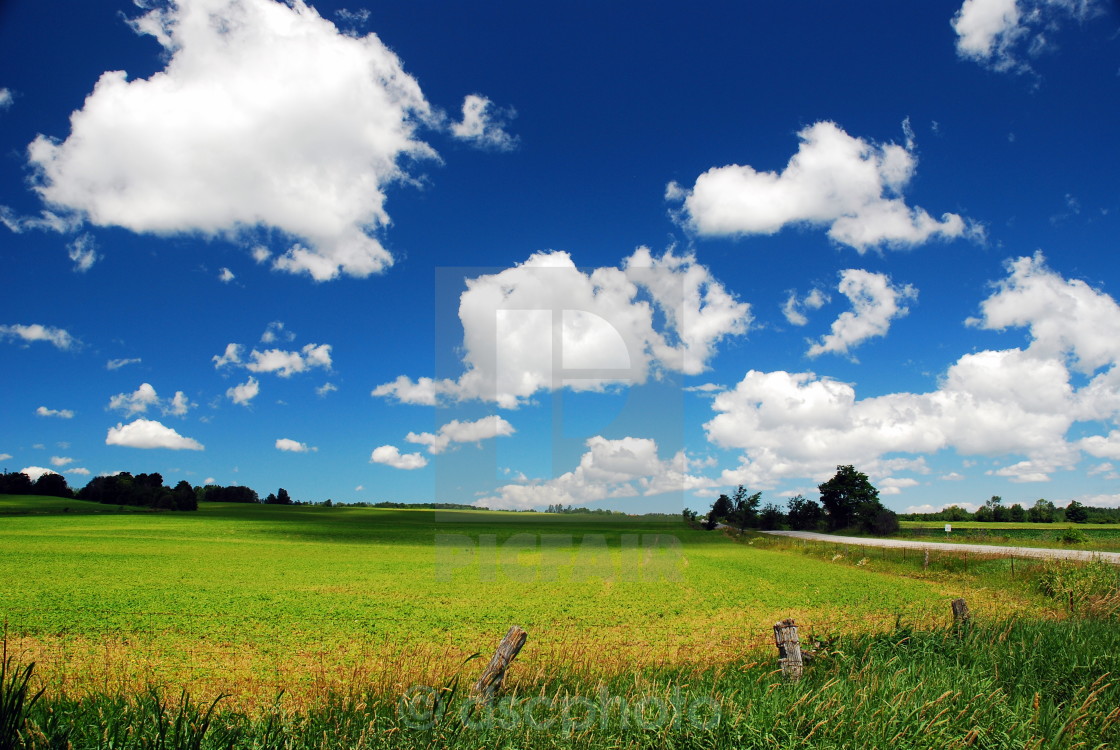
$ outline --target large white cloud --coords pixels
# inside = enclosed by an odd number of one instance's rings
[[[106,444],[146,449],[164,448],[174,450],[203,450],[204,446],[196,440],[179,435],[176,431],[156,421],[139,418],[128,424],[119,423],[107,431]]]
[[[48,468],[36,466],[28,466],[21,469],[19,473],[22,473],[28,476],[33,482],[38,480],[42,476],[46,474],[58,474],[58,472]]]
[[[405,439],[410,442],[427,446],[429,453],[435,455],[443,452],[453,443],[479,442],[487,439],[514,434],[515,428],[507,421],[498,415],[492,415],[473,421],[465,421],[453,420],[441,426],[437,433],[419,433],[409,432]]]
[[[1031,69],[1024,56],[1038,54],[1050,45],[1046,35],[1068,16],[1083,21],[1101,9],[1102,4],[1096,0],[966,0],[950,22],[957,36],[956,47],[960,56],[980,63],[995,70],[1023,72]]]
[[[1024,457],[992,472],[1016,481],[1046,481],[1054,471],[1071,468],[1079,459],[1081,449],[1102,459],[1120,455],[1114,446],[1116,432],[1069,443],[1067,436],[1075,422],[1114,419],[1120,412],[1116,373],[1120,350],[1113,342],[1120,338],[1120,308],[1111,297],[1079,281],[1068,281],[1046,268],[1041,256],[1010,261],[1008,276],[981,306],[981,318],[969,322],[980,328],[1026,327],[1030,333],[1029,347],[974,352],[961,356],[947,371],[936,390],[925,393],[897,393],[858,400],[854,386],[810,373],[749,371],[735,387],[716,396],[712,403],[716,416],[704,425],[710,440],[717,445],[743,451],[740,466],[724,472],[722,483],[767,487],[787,477],[826,478],[838,464],[871,465],[892,454],[928,454],[950,448],[962,455]],[[1107,367],[1080,388],[1074,387],[1071,365],[1090,375]]]
[[[828,227],[829,238],[863,252],[871,248],[916,246],[936,238],[957,238],[973,232],[959,214],[947,213],[937,220],[922,209],[908,206],[901,195],[914,175],[917,161],[912,151],[894,144],[883,145],[850,136],[834,122],[820,121],[799,131],[800,147],[782,172],[760,172],[745,164],[716,167],[699,176],[691,190],[670,182],[665,195],[671,200],[683,200],[682,217],[687,226],[703,236],[774,234],[785,227],[800,224]]]
[[[716,484],[713,480],[687,473],[693,464],[682,451],[666,461],[659,458],[657,441],[647,438],[626,437],[612,440],[596,436],[586,440],[587,449],[576,468],[558,477],[548,480],[527,481],[505,485],[497,489],[495,494],[476,501],[473,505],[495,509],[517,509],[542,508],[554,504],[577,506],[605,499],[655,495],[710,487]]]
[[[390,445],[382,445],[371,452],[370,462],[382,464],[404,470],[413,470],[422,468],[427,465],[427,459],[418,452],[402,454],[397,447]]]
[[[1067,353],[1072,357],[1074,369],[1087,374],[1120,359],[1120,307],[1112,297],[1097,290],[1080,280],[1067,280],[1047,267],[1041,251],[1031,257],[1021,257],[1008,263],[1009,276],[997,284],[995,293],[981,304],[982,317],[968,321],[973,325],[983,328],[1001,330],[1011,327],[1029,327],[1032,339],[1030,351],[1042,357],[1060,357]]]
[[[239,238],[259,227],[282,231],[293,241],[273,263],[276,268],[325,280],[344,274],[361,277],[384,270],[394,259],[373,234],[390,222],[385,207],[387,184],[409,178],[403,165],[409,159],[436,157],[432,149],[416,137],[417,125],[437,121],[417,82],[405,72],[399,59],[374,33],[360,37],[344,34],[301,0],[176,0],[131,22],[137,32],[155,37],[168,56],[165,68],[148,78],[129,80],[126,71],[105,71],[80,110],[71,114],[71,132],[63,142],[39,135],[29,147],[29,158],[37,173],[36,189],[47,205],[100,226],[120,226],[140,233],[198,233]]]
[[[36,324],[25,325],[21,324],[0,325],[0,339],[12,339],[26,344],[34,342],[44,341],[50,343],[61,350],[70,350],[79,346],[80,342],[64,329]]]
[[[823,337],[820,342],[811,346],[807,353],[811,358],[827,352],[844,354],[868,338],[885,335],[893,319],[906,315],[909,309],[900,303],[917,298],[917,292],[910,284],[900,287],[892,284],[888,276],[859,269],[847,269],[841,272],[841,281],[837,289],[851,301],[853,310],[842,313],[832,325],[830,334]]]
[[[645,248],[639,248],[618,267],[579,270],[567,252],[536,253],[517,267],[467,280],[467,290],[460,296],[459,317],[462,325],[465,373],[456,380],[423,378],[414,381],[405,376],[377,387],[372,395],[390,397],[409,403],[434,404],[446,398],[491,400],[504,408],[513,408],[543,389],[599,390],[612,384],[639,384],[657,369],[692,374],[703,372],[722,338],[746,332],[751,320],[749,305],[738,301],[690,255],[677,256],[671,250],[656,258]]]

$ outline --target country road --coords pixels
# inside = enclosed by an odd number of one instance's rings
[[[974,544],[969,544],[849,537],[802,531],[762,531],[766,534],[799,538],[813,541],[862,546],[891,547],[903,547],[952,551],[967,551],[988,554],[1024,557],[1087,560],[1098,559],[1114,564],[1120,564],[1120,553],[1067,549],[1055,549]]]

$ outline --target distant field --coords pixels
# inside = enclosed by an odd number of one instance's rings
[[[1028,523],[1022,522],[950,522],[952,530],[948,534],[944,530],[946,522],[903,521],[901,532],[896,538],[911,539],[933,539],[950,542],[991,544],[1009,546],[1027,546],[1047,548],[1071,548],[1109,552],[1120,551],[1120,525],[1114,524]],[[1085,539],[1072,544],[1062,541],[1062,537],[1071,528],[1084,535]]]
[[[1075,528],[1090,531],[1112,531],[1120,534],[1120,525],[1114,524],[1089,524],[1055,523],[1001,522],[981,522],[973,521],[955,522],[933,521],[900,521],[902,528],[923,528],[943,530],[946,523],[950,523],[953,529],[1020,530],[1030,530],[1041,531],[1070,528]]]
[[[0,495],[0,516],[13,514],[24,515],[33,515],[67,513],[118,513],[122,512],[141,513],[149,513],[149,509],[110,505],[72,499],[26,495]]]
[[[392,691],[408,680],[433,678],[475,651],[490,651],[510,624],[523,625],[531,634],[520,667],[529,671],[563,663],[577,670],[617,673],[645,665],[724,662],[772,642],[768,626],[788,616],[822,632],[877,627],[901,614],[913,621],[946,616],[948,599],[966,595],[972,607],[995,615],[1040,608],[1036,600],[981,582],[912,577],[755,547],[713,533],[688,529],[680,521],[625,517],[323,507],[205,504],[195,513],[77,513],[85,504],[57,499],[0,497],[0,565],[0,614],[10,639],[37,660],[50,685],[73,691],[128,689],[153,682],[229,692],[247,701],[266,699],[282,688],[291,695],[346,683],[358,677]]]

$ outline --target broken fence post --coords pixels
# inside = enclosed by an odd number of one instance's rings
[[[784,677],[791,681],[798,681],[801,677],[803,666],[802,655],[798,635],[797,627],[793,619],[784,619],[774,625],[775,642],[779,653],[779,663]]]
[[[474,686],[473,691],[475,698],[485,702],[490,700],[500,689],[509,665],[517,655],[527,640],[527,632],[518,626],[514,625],[509,630],[502,640],[486,668]]]

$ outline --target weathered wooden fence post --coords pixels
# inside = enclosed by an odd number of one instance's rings
[[[970,621],[970,613],[967,604],[963,598],[959,598],[951,601],[951,606],[955,625],[962,625]]]
[[[473,695],[477,699],[487,703],[500,689],[508,667],[524,645],[527,639],[527,632],[518,626],[514,625],[509,630],[500,643],[494,655],[473,688]]]
[[[929,565],[929,549],[925,549],[924,552],[923,566],[923,570],[928,569]]]
[[[797,628],[794,619],[784,619],[774,625],[775,642],[779,653],[779,663],[784,677],[791,681],[798,681],[802,675],[803,663]]]

